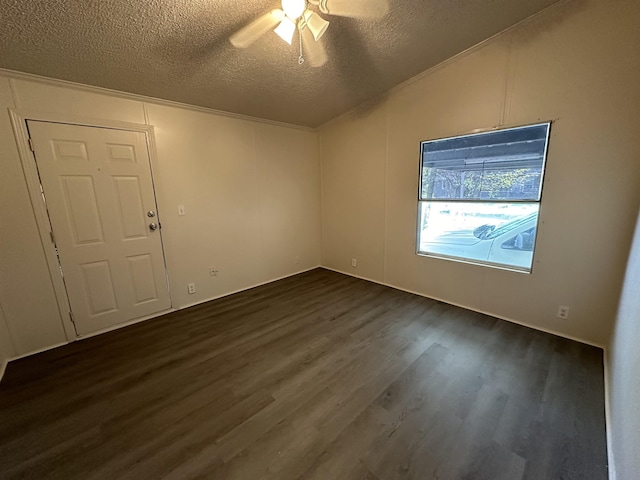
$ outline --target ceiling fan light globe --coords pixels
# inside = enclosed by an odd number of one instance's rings
[[[287,16],[292,20],[296,20],[303,14],[306,8],[306,0],[282,0],[282,8]]]
[[[328,27],[330,22],[325,20],[321,16],[310,10],[306,10],[304,18],[307,26],[313,35],[314,39],[317,41],[323,36],[326,31]]]
[[[273,9],[275,10],[271,10],[269,13],[273,18],[279,21],[283,21],[281,20],[285,17],[285,13],[283,10],[279,9]]]
[[[274,30],[275,33],[279,35],[282,39],[290,45],[292,44],[293,36],[296,28],[296,24],[289,18],[285,16],[280,23]]]

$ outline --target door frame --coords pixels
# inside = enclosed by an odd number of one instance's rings
[[[157,158],[153,126],[112,120],[99,119],[63,114],[46,113],[8,108],[9,114],[33,211],[40,237],[57,303],[58,310],[67,341],[71,342],[81,338],[87,338],[151,318],[173,310],[174,303],[170,286],[164,243],[161,228],[160,233],[167,284],[171,307],[166,311],[128,321],[93,333],[80,336],[76,334],[75,328],[71,318],[71,312],[65,284],[60,272],[60,268],[51,232],[51,226],[48,213],[42,198],[41,185],[35,156],[30,147],[27,121],[34,121],[133,131],[144,133],[149,157],[151,177],[158,214],[159,223],[162,209],[159,204],[161,196],[154,174],[157,168]]]

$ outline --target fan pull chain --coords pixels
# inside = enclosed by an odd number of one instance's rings
[[[303,57],[302,37],[302,33],[299,28],[298,31],[299,43],[299,47],[300,55],[298,61],[299,65],[302,65],[304,62],[305,61]]]

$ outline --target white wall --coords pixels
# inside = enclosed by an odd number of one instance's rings
[[[325,266],[603,346],[607,344],[615,315],[633,223],[640,199],[640,145],[636,138],[640,129],[639,35],[640,1],[624,0],[611,4],[595,0],[574,0],[563,3],[390,92],[379,104],[331,122],[320,130],[323,195],[323,262]],[[526,124],[554,119],[552,130],[533,273],[529,275],[415,255],[417,208],[419,141],[470,132],[475,129]],[[558,305],[570,306],[570,320],[561,321],[555,317]],[[349,265],[352,257],[358,258],[356,269]]]
[[[617,316],[617,320],[608,353],[609,422],[608,427],[613,465],[611,469],[619,480],[640,478],[640,375],[638,371],[640,363],[640,217],[639,215],[631,252],[629,258],[625,280]]]
[[[7,108],[15,108],[22,112],[53,114],[72,119],[81,118],[153,125],[158,155],[154,164],[154,177],[173,304],[173,308],[181,308],[320,265],[320,177],[316,133],[307,130],[271,124],[165,104],[157,104],[133,97],[118,96],[92,89],[14,76],[0,73],[0,108],[6,113],[0,116],[0,155],[2,166],[0,181],[0,298],[6,322],[0,322],[0,340],[7,332],[8,342],[0,342],[0,359],[5,348],[7,357],[22,355],[65,342],[64,331],[8,115]],[[197,294],[188,295],[186,284],[196,282]],[[177,204],[185,205],[187,215],[178,217]],[[216,277],[209,276],[210,266],[220,270]]]
[[[155,175],[159,183],[158,192],[163,208],[160,212],[173,296],[179,307],[271,280],[320,264],[320,233],[319,168],[316,133],[156,105],[147,105],[149,121],[156,128],[159,168]],[[197,294],[188,295],[186,284],[196,282]],[[185,205],[186,216],[177,216],[178,204]],[[217,278],[209,275],[210,266],[219,269]]]
[[[0,189],[0,297],[8,333],[13,346],[13,351],[8,353],[10,357],[38,350],[45,347],[66,341],[51,280],[30,201],[7,110],[8,106],[15,109],[16,105],[8,79],[0,77],[0,108],[4,112],[0,117],[0,160],[1,164]]]

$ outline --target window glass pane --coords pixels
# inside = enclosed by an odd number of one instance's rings
[[[511,267],[527,271],[531,270],[535,240],[539,207],[539,203],[497,203],[421,201],[420,206],[419,233],[419,253]]]
[[[549,124],[538,125],[432,141],[422,143],[421,160],[421,199],[530,200],[539,200]]]

